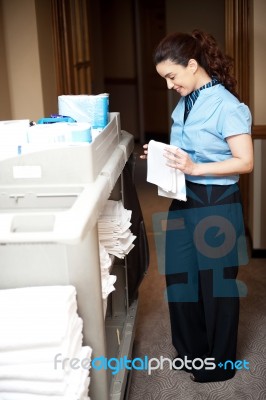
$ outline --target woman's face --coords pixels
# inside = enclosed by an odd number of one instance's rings
[[[186,67],[179,64],[173,63],[172,61],[168,60],[163,61],[156,65],[156,69],[160,76],[166,79],[168,89],[172,89],[177,91],[181,96],[185,96],[189,94],[198,88],[197,83],[196,73],[198,65],[195,60],[191,59]]]

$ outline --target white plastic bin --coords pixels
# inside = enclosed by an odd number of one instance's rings
[[[40,149],[40,145],[26,144],[21,148],[21,155],[0,161],[0,185],[8,185],[43,184],[47,185],[54,184],[85,184],[94,182],[97,177],[110,157],[115,151],[119,145],[121,138],[120,117],[120,113],[110,113],[109,118],[109,122],[105,129],[96,137],[92,143],[56,144],[47,145]]]

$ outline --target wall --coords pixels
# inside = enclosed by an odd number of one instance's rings
[[[266,2],[263,0],[253,0],[251,17],[252,33],[251,59],[252,61],[251,69],[253,73],[251,76],[252,80],[251,84],[252,106],[253,121],[254,125],[266,125],[265,100],[266,86],[264,78],[264,68],[266,61],[266,54],[265,50],[266,44],[266,28],[265,24],[266,16]],[[265,182],[266,160],[266,140],[254,140],[254,151],[255,163],[253,175],[253,183],[251,197],[251,201],[253,210],[251,216],[251,232],[253,244],[253,249],[266,249],[266,210],[264,206],[266,203],[266,187]]]
[[[43,110],[41,116],[48,116],[58,111],[56,88],[56,77],[54,59],[53,39],[50,1],[44,0],[35,0],[38,45],[40,69],[41,85],[43,104]]]
[[[2,86],[0,95],[2,104],[6,98],[10,105],[1,110],[1,119],[25,119],[36,120],[44,116],[47,111],[57,111],[55,92],[55,81],[53,69],[53,62],[51,36],[51,20],[49,11],[50,1],[40,0],[0,0],[0,7],[2,11],[2,22],[1,26],[3,31],[3,41],[2,52],[4,53],[1,64],[5,64],[6,72],[6,83],[2,92]]]
[[[5,45],[3,24],[2,9],[2,5],[0,2],[0,72],[1,70],[0,79],[0,86],[1,90],[0,95],[0,120],[7,120],[11,119],[11,108],[9,92],[8,77],[8,73],[5,54],[6,50]]]
[[[254,70],[253,81],[254,86],[253,101],[254,107],[253,111],[254,125],[266,125],[265,102],[265,91],[266,87],[264,78],[265,72],[266,53],[265,49],[266,43],[266,28],[265,24],[266,16],[266,4],[265,0],[253,0],[253,45],[253,72]]]

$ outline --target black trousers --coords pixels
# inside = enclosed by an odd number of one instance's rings
[[[239,262],[239,254],[245,238],[240,195],[237,183],[229,186],[211,185],[203,185],[187,182],[187,202],[173,200],[169,209],[167,223],[165,260],[167,293],[171,323],[172,341],[180,359],[186,356],[191,360],[198,358],[215,358],[216,368],[213,370],[199,369],[192,371],[197,380],[202,382],[215,381],[220,381],[232,378],[236,372],[230,363],[226,368],[216,366],[220,363],[224,364],[228,360],[234,363],[236,358],[237,337],[239,316],[239,295],[236,280]]]

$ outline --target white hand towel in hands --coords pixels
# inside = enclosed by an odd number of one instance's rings
[[[147,181],[154,184],[158,186],[158,195],[185,201],[187,200],[186,193],[185,176],[183,172],[177,169],[170,167],[166,165],[167,161],[165,157],[163,156],[164,150],[167,146],[173,147],[157,141],[151,140],[148,146],[147,173]]]

